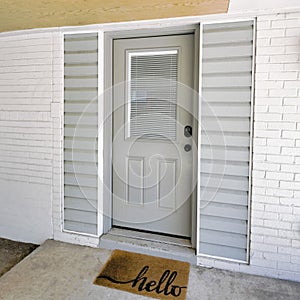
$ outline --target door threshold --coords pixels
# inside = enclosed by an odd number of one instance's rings
[[[122,228],[114,227],[108,232],[111,234],[116,236],[120,236],[137,239],[155,242],[162,243],[179,246],[185,247],[192,248],[192,244],[188,238],[176,237],[163,234],[148,232],[136,230],[132,230],[127,228]]]
[[[125,229],[116,228],[112,228],[109,232],[101,237],[99,243],[99,247],[109,249],[117,249],[145,254],[167,258],[184,261],[186,261],[192,264],[196,264],[196,258],[195,251],[192,247],[190,241],[182,238],[178,238],[172,237],[156,234]]]

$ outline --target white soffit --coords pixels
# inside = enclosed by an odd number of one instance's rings
[[[281,10],[286,10],[292,8],[299,8],[300,10],[300,1],[298,0],[230,0],[229,8],[228,12],[229,14],[233,13],[237,13],[253,11],[267,11],[274,10],[272,11],[283,9]]]

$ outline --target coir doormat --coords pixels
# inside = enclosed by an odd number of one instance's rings
[[[188,280],[190,267],[189,263],[146,255],[118,250],[114,250],[111,256],[94,282],[94,284],[117,289],[158,299],[175,299],[182,300],[186,299]]]

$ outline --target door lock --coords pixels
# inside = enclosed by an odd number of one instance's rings
[[[187,152],[191,151],[192,148],[190,144],[186,144],[184,147],[184,150]]]
[[[188,125],[184,127],[184,136],[187,137],[191,137],[192,135],[192,127]]]

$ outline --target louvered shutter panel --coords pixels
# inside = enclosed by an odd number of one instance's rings
[[[65,64],[64,69],[64,229],[77,232],[97,235],[97,145],[98,123],[97,113],[98,109],[97,103],[98,87],[98,41],[97,34],[74,34],[72,35],[65,35],[64,46],[65,51],[64,56],[64,60]]]
[[[203,25],[202,91],[201,114],[201,141],[200,186],[201,190],[200,199],[200,253],[213,256],[243,261],[247,260],[249,178],[250,148],[252,75],[253,47],[253,21]]]
[[[167,50],[165,51],[131,53],[129,55],[129,91],[128,91],[130,103],[130,137],[134,137],[176,140],[176,111],[177,89],[177,68],[178,50]]]

